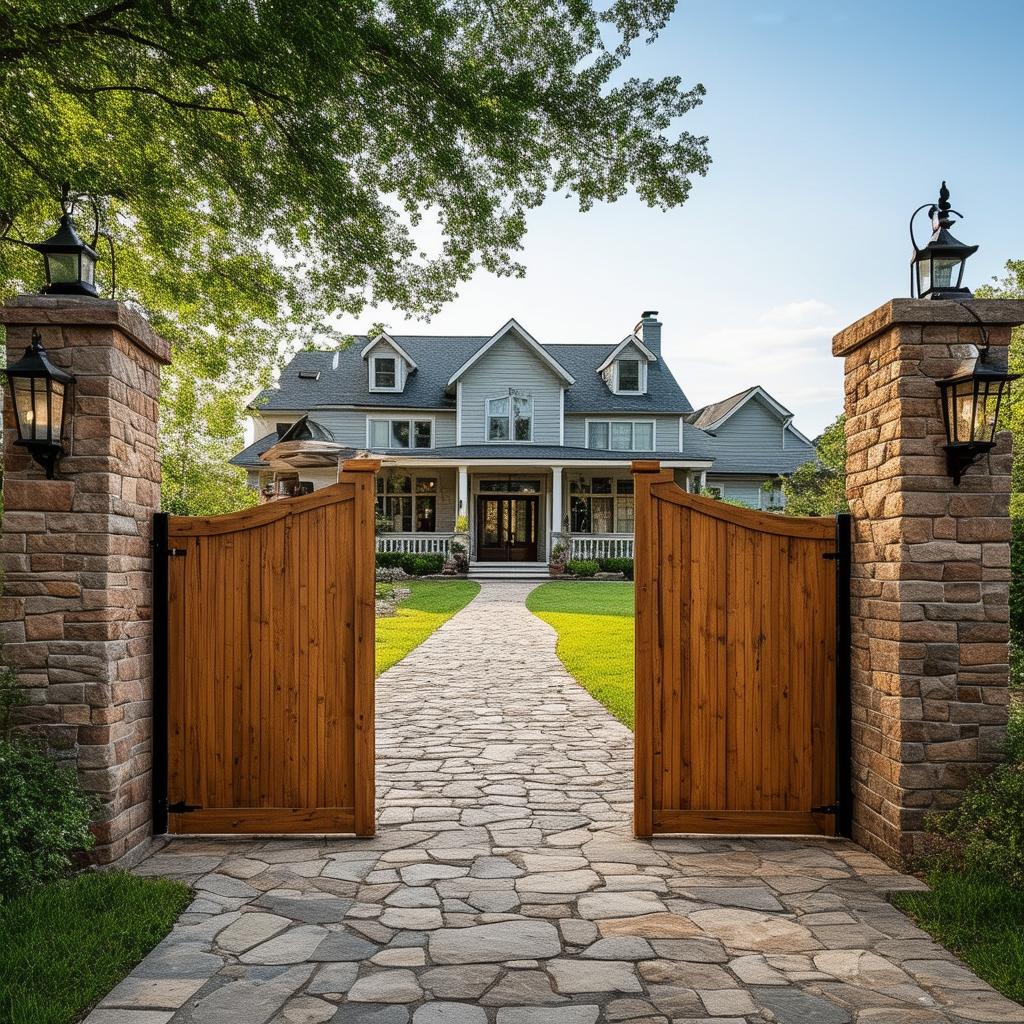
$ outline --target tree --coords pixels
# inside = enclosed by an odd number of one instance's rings
[[[786,498],[785,513],[792,515],[830,516],[848,511],[845,494],[846,464],[845,415],[840,414],[815,441],[816,457],[797,468],[791,476],[782,479],[782,486]]]
[[[294,351],[313,335],[329,334],[332,316],[359,314],[367,303],[387,303],[411,315],[435,313],[477,269],[517,275],[527,213],[553,191],[576,195],[581,211],[633,192],[660,209],[680,205],[709,162],[705,139],[680,130],[677,119],[701,102],[703,86],[684,88],[678,76],[643,80],[625,75],[624,66],[637,39],[653,39],[669,19],[675,0],[616,0],[603,12],[573,0],[397,1],[387,5],[360,0],[200,0],[22,0],[0,7],[0,234],[34,241],[52,232],[60,183],[70,182],[84,236],[98,223],[116,250],[118,297],[139,303],[175,350],[175,375],[226,383],[238,393],[255,391],[286,346]],[[37,258],[22,246],[0,245],[0,291],[34,290],[41,282]],[[103,286],[111,285],[110,256],[100,265]]]
[[[1011,431],[1013,435],[1013,460],[1011,482],[1011,515],[1024,518],[1024,395],[1020,386],[1015,384],[1010,387],[1009,396],[1001,405],[1000,428]],[[993,280],[993,284],[977,289],[977,298],[1024,299],[1024,260],[1006,262],[1006,277]],[[1009,368],[1012,372],[1024,374],[1024,328],[1018,327],[1012,330],[1008,354]]]

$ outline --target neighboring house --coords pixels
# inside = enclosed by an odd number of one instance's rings
[[[336,481],[339,460],[372,454],[385,462],[378,479],[378,512],[391,528],[377,539],[380,549],[447,553],[459,516],[466,516],[472,563],[543,563],[558,539],[569,539],[573,557],[632,556],[633,520],[631,460],[659,459],[689,491],[708,489],[758,508],[780,507],[783,497],[770,483],[815,456],[812,444],[792,426],[793,415],[758,386],[695,412],[661,355],[661,325],[655,312],[646,312],[634,331],[614,345],[541,343],[513,319],[490,337],[394,335],[360,338],[344,351],[300,351],[283,371],[277,385],[258,396],[250,409],[258,439],[230,461],[248,470],[250,483],[268,499],[308,491]]]

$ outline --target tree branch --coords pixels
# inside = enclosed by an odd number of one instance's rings
[[[0,47],[0,60],[15,60],[25,56],[57,39],[70,32],[91,32],[125,11],[132,9],[137,5],[137,0],[121,0],[110,7],[93,13],[77,22],[64,23],[43,30],[36,38],[33,44],[14,47]]]
[[[64,87],[73,94],[88,95],[109,92],[126,92],[152,96],[177,109],[184,109],[207,113],[211,112],[227,114],[244,118],[246,114],[242,110],[232,107],[213,105],[208,105],[175,99],[151,87],[132,85],[111,85],[88,88],[69,86]]]

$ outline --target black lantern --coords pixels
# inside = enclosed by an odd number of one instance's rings
[[[976,362],[962,367],[951,377],[937,381],[941,394],[943,418],[947,441],[945,446],[948,468],[955,484],[959,484],[963,472],[982,455],[994,448],[999,412],[1004,394],[1008,394],[1010,382],[1020,376],[987,364],[988,345],[981,350]]]
[[[34,459],[45,468],[47,478],[52,480],[56,463],[63,451],[62,439],[67,390],[74,378],[68,373],[55,366],[48,358],[37,330],[33,330],[32,339],[22,358],[4,369],[12,402],[17,435],[16,444],[26,447]]]
[[[962,244],[948,231],[953,223],[952,216],[963,217],[960,213],[952,209],[949,200],[950,193],[944,180],[941,185],[938,204],[932,204],[928,211],[932,224],[932,236],[924,248],[919,248],[913,235],[913,219],[929,204],[924,204],[915,211],[910,221],[910,232],[914,253],[912,257],[911,294],[919,298],[963,300],[973,298],[971,291],[962,285],[965,262],[979,247]]]
[[[40,243],[26,243],[33,249],[41,253],[44,258],[47,283],[42,291],[47,294],[73,294],[99,297],[99,292],[95,283],[95,265],[98,258],[98,253],[78,236],[69,213],[65,211],[61,218],[59,230],[50,238]]]

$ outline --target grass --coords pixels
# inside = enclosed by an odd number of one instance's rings
[[[426,639],[448,619],[472,600],[479,593],[480,585],[473,581],[413,581],[401,584],[411,589],[411,595],[400,604],[393,616],[378,618],[376,626],[376,671],[379,675],[401,660]]]
[[[608,582],[595,583],[553,582],[539,586],[527,598],[527,608],[554,628],[557,634],[557,653],[564,665],[579,683],[620,721],[632,729],[634,722],[634,589],[632,583]]]
[[[8,1024],[70,1024],[106,994],[164,937],[193,897],[186,886],[176,881],[143,879],[121,872],[84,874],[72,879],[40,887],[0,906],[0,1020]]]
[[[967,871],[937,871],[929,872],[927,879],[932,891],[925,893],[893,893],[890,898],[894,904],[914,919],[918,925],[958,956],[978,975],[1009,998],[1024,1003],[1024,890],[1002,880]]]

